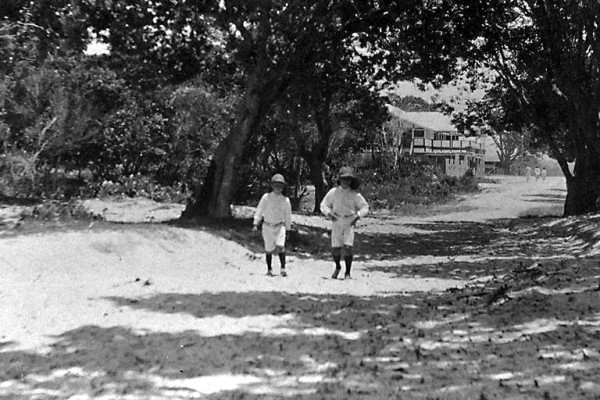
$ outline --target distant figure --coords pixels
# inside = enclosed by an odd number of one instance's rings
[[[527,166],[525,169],[525,171],[526,181],[529,182],[532,174],[532,170],[531,167]]]
[[[541,171],[539,167],[536,167],[534,171],[535,175],[535,178],[537,182],[541,176]]]
[[[547,176],[547,171],[545,167],[543,169],[542,167],[541,176],[543,181],[545,181],[545,180]]]

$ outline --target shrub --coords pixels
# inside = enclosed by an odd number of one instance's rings
[[[0,155],[0,193],[5,196],[12,197],[20,196],[21,197],[31,197],[35,191],[36,181],[38,174],[36,166],[37,160],[36,155],[23,151],[11,151]]]
[[[403,172],[386,170],[368,169],[359,172],[359,177],[361,181],[361,193],[368,198],[374,209],[395,209],[404,208],[408,205],[428,205],[446,202],[452,199],[458,193],[479,191],[476,179],[472,173],[459,178],[442,175],[432,166],[415,163],[414,167],[404,168]]]
[[[188,194],[182,188],[181,184],[173,186],[164,186],[157,184],[154,180],[149,177],[138,174],[125,177],[118,181],[105,181],[101,183],[97,195],[98,198],[120,197],[144,197],[159,202],[170,202],[183,203],[188,199]]]

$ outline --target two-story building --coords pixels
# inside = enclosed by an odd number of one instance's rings
[[[440,112],[406,112],[396,107],[388,105],[388,110],[393,118],[383,127],[387,134],[394,138],[389,142],[398,147],[399,154],[425,158],[441,167],[445,174],[452,176],[462,176],[469,168],[477,175],[484,175],[485,144],[478,138],[461,136],[456,128],[451,122],[451,118]]]

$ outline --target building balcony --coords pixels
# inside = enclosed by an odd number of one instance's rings
[[[412,144],[412,153],[417,154],[433,154],[445,155],[465,153],[484,154],[485,152],[483,144],[472,140],[437,140],[422,138],[414,138]]]

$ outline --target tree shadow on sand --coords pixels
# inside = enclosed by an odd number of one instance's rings
[[[217,293],[188,294],[166,293],[144,298],[135,299],[123,297],[113,297],[107,298],[119,307],[128,307],[134,309],[141,309],[170,314],[188,314],[197,318],[209,318],[217,316],[224,316],[235,318],[270,315],[270,316],[301,315],[303,320],[295,322],[297,328],[317,326],[324,328],[340,330],[349,334],[361,330],[373,328],[368,316],[390,314],[398,301],[392,296],[380,298],[371,297],[365,298],[348,295],[334,295],[294,294],[282,292],[221,292]],[[407,294],[402,297],[408,299],[412,296]]]
[[[467,253],[476,254],[499,235],[489,223],[461,222],[434,222],[425,224],[403,224],[399,227],[400,233],[391,231],[386,232],[368,231],[359,228],[356,235],[355,250],[358,259],[382,259],[420,255],[429,255],[450,256]],[[231,240],[251,251],[257,253],[263,253],[262,238],[258,232],[251,232],[248,226],[252,226],[250,220],[238,219],[230,219],[221,221],[211,220],[188,222],[178,222],[173,225],[189,229],[199,230]],[[329,230],[324,228],[298,224],[295,231],[289,234],[287,242],[288,253],[300,258],[313,259],[330,259],[330,247]],[[380,222],[389,225],[389,220]],[[410,232],[406,232],[408,227]]]
[[[63,333],[52,346],[50,352],[43,354],[11,350],[0,352],[0,380],[4,383],[0,390],[0,397],[26,399],[45,394],[52,398],[69,398],[74,395],[103,396],[156,396],[160,398],[188,398],[195,395],[211,393],[211,386],[220,385],[214,392],[232,390],[232,385],[209,381],[222,375],[231,382],[241,377],[246,392],[281,394],[285,397],[305,393],[316,393],[324,380],[336,375],[349,364],[358,363],[362,356],[374,355],[380,348],[379,339],[365,332],[389,319],[389,315],[397,305],[394,299],[366,299],[349,296],[321,296],[273,293],[233,293],[186,295],[173,293],[138,299],[111,298],[117,309],[125,307],[160,313],[180,313],[192,315],[198,319],[198,327],[207,319],[214,333],[202,332],[199,328],[177,333],[139,331],[125,326],[106,327],[85,326]],[[269,315],[276,318],[277,324],[271,327],[244,325],[252,316]],[[228,316],[227,326],[220,326],[209,318]],[[234,333],[220,333],[234,327],[241,327]]]
[[[452,221],[432,221],[424,223],[403,223],[393,220],[372,218],[367,225],[358,229],[354,246],[355,260],[362,263],[366,270],[390,271],[399,266],[403,266],[398,276],[409,274],[452,278],[469,276],[481,270],[474,262],[492,259],[511,258],[513,266],[530,263],[537,258],[555,257],[561,254],[572,254],[576,251],[582,252],[594,245],[586,236],[578,251],[573,247],[579,234],[571,229],[548,227],[556,222],[559,226],[561,219],[554,217],[533,217],[514,219],[500,219],[484,222]],[[288,241],[288,255],[302,259],[331,260],[328,229],[306,225],[297,225],[297,231],[290,234]],[[235,242],[257,255],[263,252],[261,233],[249,231],[250,220],[232,219],[224,221],[210,221],[185,227],[185,229],[197,229]]]
[[[562,205],[565,201],[565,194],[545,194],[539,193],[541,194],[527,195],[523,195],[522,197],[525,201],[530,202],[540,203],[541,202],[545,203],[558,204]]]
[[[524,268],[511,272],[509,279],[476,283],[468,288],[437,293],[419,293],[381,297],[269,292],[232,292],[191,294],[169,293],[143,297],[109,297],[117,312],[124,308],[166,315],[196,318],[192,329],[180,332],[141,331],[127,326],[83,326],[59,335],[47,354],[4,349],[0,354],[0,397],[15,399],[44,398],[66,399],[73,396],[183,399],[199,397],[212,399],[249,398],[365,399],[407,397],[453,399],[452,393],[459,393],[466,398],[481,398],[482,393],[495,399],[527,394],[539,399],[549,391],[565,398],[577,398],[582,392],[581,383],[592,382],[600,372],[600,305],[597,301],[597,292],[589,285],[600,272],[597,259],[550,263],[545,270]],[[271,325],[260,323],[255,318],[271,318]]]
[[[337,337],[324,343],[322,338],[308,336],[300,339],[290,336],[271,337],[255,333],[236,335],[201,336],[192,331],[175,334],[158,332],[140,333],[124,327],[105,328],[97,326],[85,326],[62,334],[48,355],[18,352],[0,352],[1,378],[3,382],[14,380],[14,391],[9,398],[19,398],[28,399],[45,392],[56,396],[51,398],[69,398],[76,394],[87,394],[92,397],[107,395],[136,395],[145,398],[152,395],[158,398],[187,398],[192,395],[211,391],[205,384],[193,382],[194,378],[230,375],[232,380],[237,375],[252,375],[265,382],[269,382],[269,371],[281,371],[282,375],[291,371],[300,375],[315,373],[312,363],[316,365],[327,365],[325,346],[334,349],[348,346],[345,340]],[[8,394],[9,385],[5,385],[0,391],[0,396]],[[296,390],[302,388],[302,382],[296,382]],[[179,392],[180,396],[174,397]]]
[[[454,256],[460,254],[480,254],[486,247],[490,243],[498,237],[498,233],[493,229],[493,225],[487,223],[467,222],[429,222],[431,223],[403,224],[403,228],[408,228],[409,232],[405,233],[382,233],[378,232],[370,233],[358,233],[355,247],[356,253],[367,259],[384,259],[415,256]]]

